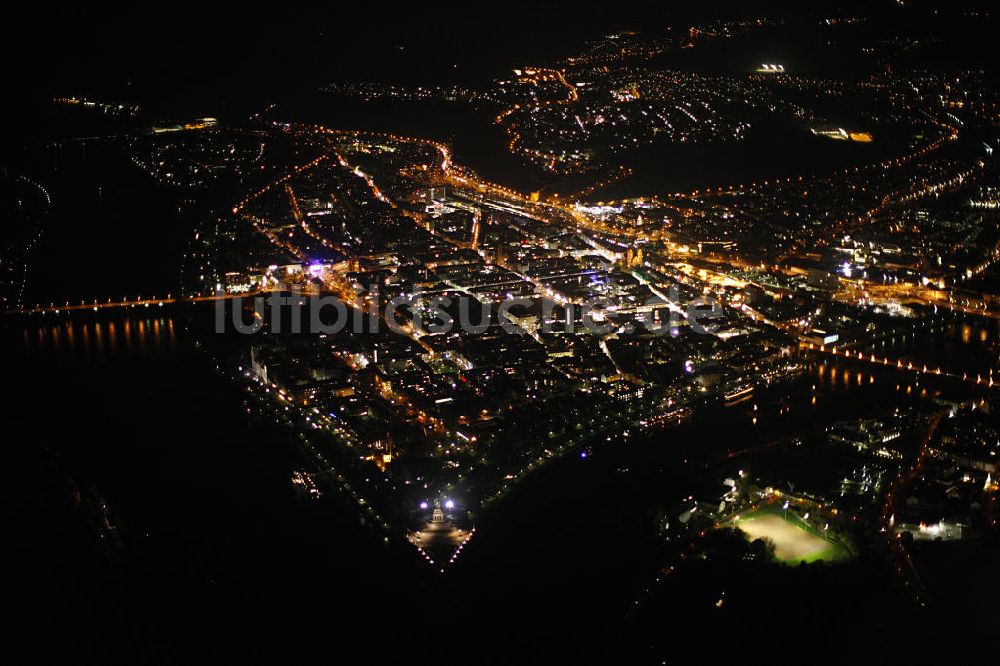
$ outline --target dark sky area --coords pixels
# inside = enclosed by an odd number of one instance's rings
[[[6,10],[0,33],[8,77],[4,85],[12,98],[28,100],[62,95],[82,95],[118,101],[133,101],[169,112],[202,103],[211,108],[261,103],[332,80],[389,80],[401,83],[478,83],[519,64],[537,64],[578,52],[586,40],[627,28],[653,34],[719,18],[784,18],[792,20],[861,13],[896,22],[904,11],[894,2],[696,2],[634,1],[591,3],[518,0],[492,3],[273,3],[225,8],[196,3],[136,3],[126,6],[86,4],[56,6],[42,3]],[[952,12],[964,2],[943,4]]]
[[[136,3],[127,9],[89,5],[29,8],[29,16],[11,16],[5,21],[7,62],[13,64],[15,80],[32,88],[89,85],[156,87],[166,84],[178,94],[209,81],[227,92],[238,92],[243,86],[288,85],[331,78],[418,78],[424,81],[462,76],[508,66],[511,60],[537,60],[571,53],[585,39],[622,29],[656,29],[724,16],[777,16],[836,8],[840,3],[810,3],[809,10],[794,2],[749,3],[632,1],[608,3],[514,2],[486,3],[325,3],[301,4],[271,3],[259,8],[224,9],[195,3],[163,4]]]

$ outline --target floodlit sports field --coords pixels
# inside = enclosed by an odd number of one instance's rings
[[[824,538],[802,522],[799,518],[790,513],[787,519],[782,517],[780,510],[776,512],[767,508],[740,517],[734,524],[752,540],[765,537],[770,539],[776,544],[775,554],[778,559],[787,562],[797,562],[832,561],[847,558],[847,552],[840,546]]]

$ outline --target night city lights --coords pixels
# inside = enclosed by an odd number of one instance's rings
[[[4,336],[2,458],[8,652],[45,663],[308,663],[917,664],[948,665],[996,661],[1000,606],[1000,168],[1000,71],[996,66],[997,9],[985,0],[826,2],[645,2],[251,6],[35,7],[5,22],[2,41],[10,64],[0,154],[0,335]]]

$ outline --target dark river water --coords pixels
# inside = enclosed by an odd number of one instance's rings
[[[262,633],[262,647],[277,648],[282,641],[266,633],[294,613],[300,630],[332,651],[361,639],[373,618],[394,628],[391,649],[404,655],[439,627],[449,627],[450,644],[433,648],[448,654],[504,639],[504,619],[514,612],[526,622],[524,641],[546,654],[587,653],[635,648],[625,616],[638,590],[656,570],[658,553],[653,532],[654,512],[716,482],[728,452],[749,450],[784,437],[813,432],[838,419],[878,414],[895,406],[919,403],[921,389],[962,397],[976,395],[953,380],[927,378],[919,388],[896,372],[841,359],[812,361],[802,379],[759,400],[703,413],[688,425],[638,440],[599,447],[586,459],[570,456],[533,475],[479,521],[477,535],[446,577],[426,566],[400,538],[384,544],[382,536],[359,524],[357,513],[331,490],[318,503],[297,498],[289,480],[294,469],[309,469],[288,436],[249,416],[236,388],[221,379],[171,312],[134,312],[8,322],[3,332],[5,350],[6,456],[39,463],[83,489],[93,488],[108,503],[119,522],[123,547],[111,557],[79,556],[92,533],[70,539],[47,520],[45,512],[23,514],[25,534],[36,534],[44,556],[27,558],[32,601],[71,626],[83,650],[96,650],[110,637],[121,649],[157,649],[176,657],[205,639],[221,654],[229,654],[248,628]],[[955,341],[996,340],[994,323],[975,322],[954,327]]]

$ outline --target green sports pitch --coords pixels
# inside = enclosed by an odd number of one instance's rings
[[[732,525],[739,528],[752,540],[767,537],[775,543],[775,555],[778,560],[787,563],[826,561],[831,562],[847,559],[850,555],[844,547],[826,538],[792,511],[785,512],[778,504],[771,504],[762,508],[738,515],[731,521]]]

